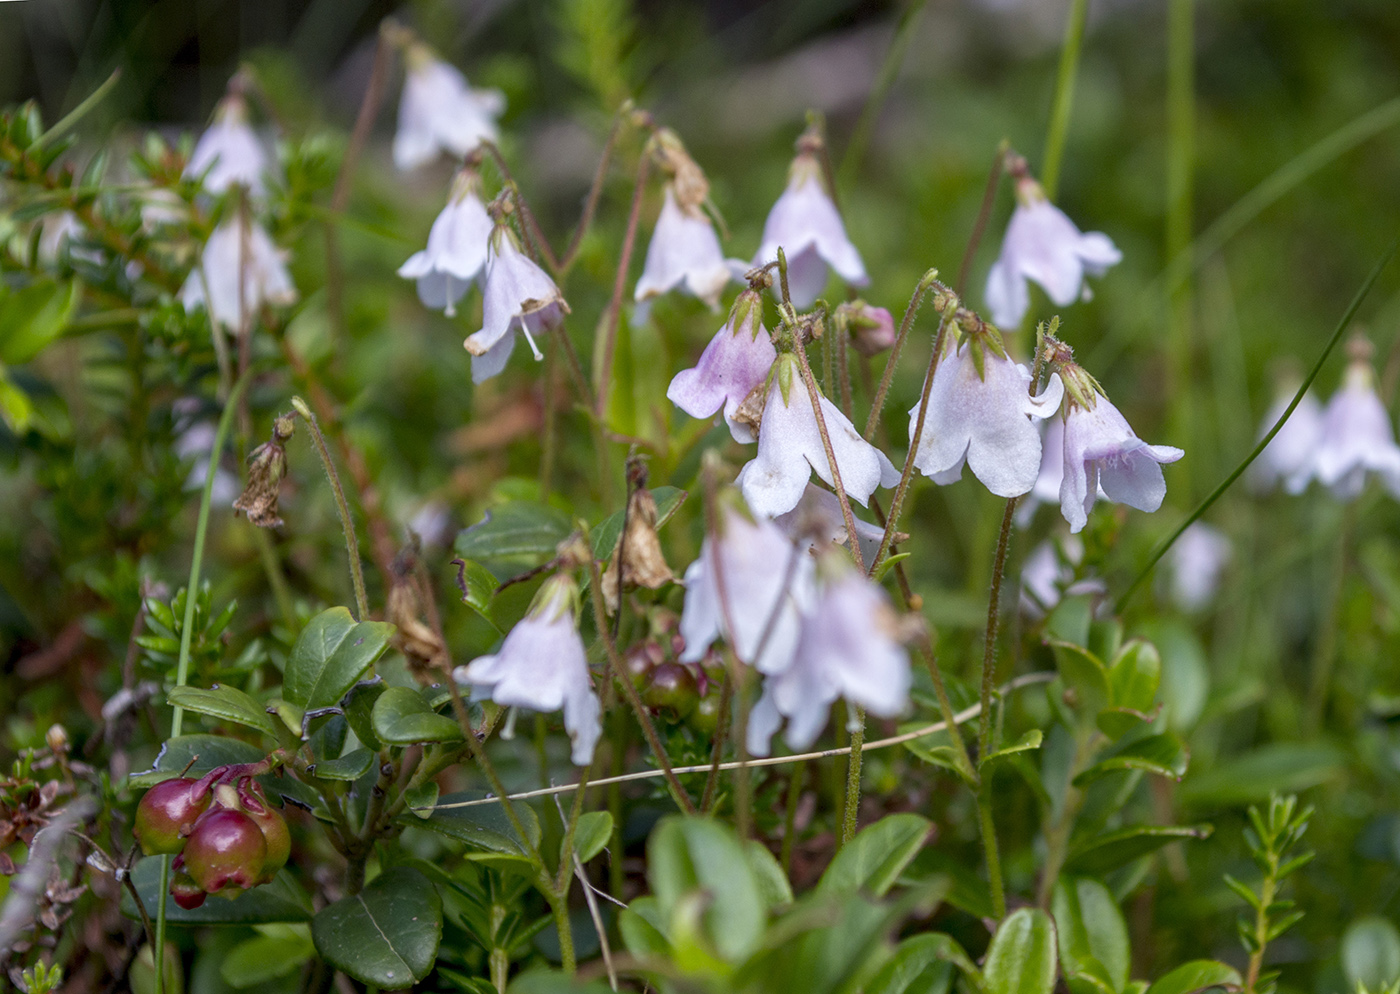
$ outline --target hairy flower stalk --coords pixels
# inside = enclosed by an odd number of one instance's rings
[[[989,272],[985,295],[994,323],[1010,329],[1019,326],[1030,306],[1028,280],[1038,283],[1057,307],[1064,307],[1092,295],[1085,277],[1102,275],[1123,257],[1109,237],[1101,232],[1081,233],[1071,220],[1048,200],[1043,189],[1028,173],[1024,159],[1010,155],[1006,170],[1016,178],[1017,205],[1008,226],[999,257]]]
[[[448,202],[431,227],[426,248],[415,253],[398,268],[398,276],[415,280],[420,301],[429,308],[442,309],[449,318],[455,315],[455,307],[474,282],[481,279],[487,263],[489,242],[494,226],[480,197],[480,180],[474,168],[466,168],[459,172],[454,181]]]

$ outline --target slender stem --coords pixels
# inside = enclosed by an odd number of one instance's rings
[[[1116,602],[1114,612],[1121,615],[1135,592],[1150,575],[1155,566],[1185,530],[1205,513],[1245,471],[1273,439],[1293,413],[1320,372],[1323,365],[1345,332],[1355,314],[1377,280],[1400,246],[1400,238],[1396,238],[1383,253],[1351,301],[1321,353],[1298,389],[1293,399],[1274,425],[1259,441],[1244,459],[1153,552],[1146,563]]]
[[[567,368],[578,394],[580,402],[592,411],[594,404],[594,397],[592,389],[585,374],[578,354],[562,323],[555,331],[554,336],[558,340],[565,355]]]
[[[184,686],[188,678],[196,606],[199,596],[199,586],[216,468],[230,431],[235,410],[251,378],[246,372],[233,387],[220,418],[211,450],[197,520],[189,578],[186,588],[186,596],[176,677],[176,687]],[[178,705],[172,709],[171,738],[181,735],[184,709]]]
[[[610,633],[602,595],[601,580],[596,560],[589,556],[590,590],[598,632],[603,642],[616,681],[622,688],[679,807],[687,814],[696,814],[695,808],[673,770],[668,756],[648,712],[632,682]]]
[[[913,28],[921,11],[926,4],[926,0],[909,0],[901,15],[889,48],[848,144],[840,166],[841,178],[848,183],[858,170],[867,148],[882,106],[897,77],[913,35]]]
[[[864,709],[855,707],[855,728],[851,731],[850,752],[847,770],[847,783],[843,822],[838,849],[850,841],[856,833],[861,789],[862,751],[864,742],[865,722],[866,717]]]
[[[590,768],[585,766],[580,769],[580,777],[568,817],[565,821],[564,833],[558,870],[555,886],[556,891],[562,896],[567,896],[573,871],[574,842],[578,823],[582,814]]]
[[[753,820],[752,809],[753,800],[751,767],[752,761],[748,748],[747,733],[750,717],[750,692],[751,672],[749,668],[738,663],[737,656],[731,649],[728,654],[736,685],[737,714],[732,728],[737,759],[735,766],[735,814],[736,830],[742,840],[747,841],[751,836]]]
[[[625,109],[615,116],[611,126],[590,187],[579,222],[563,255],[559,262],[561,272],[566,272],[570,269],[584,238],[596,214],[596,210],[607,175],[608,168],[624,118]]]
[[[622,303],[629,272],[632,253],[636,240],[645,185],[649,170],[650,156],[645,153],[639,161],[627,223],[609,308],[607,330],[599,345],[601,352],[596,369],[597,377],[594,388],[595,415],[601,420],[606,408],[614,361],[616,344],[621,318]]]
[[[1062,159],[1072,108],[1077,73],[1088,14],[1088,0],[1071,0],[1070,8],[1059,66],[1044,159],[1041,170],[1041,182],[1048,198],[1053,201],[1056,195]]]
[[[342,525],[356,601],[358,621],[368,620],[369,610],[358,542],[350,510],[337,472],[315,415],[300,397],[293,397],[291,402],[293,407],[307,424],[333,491]]]
[[[985,634],[981,684],[978,747],[979,762],[983,761],[990,752],[992,742],[991,699],[995,684],[995,668],[996,642],[999,619],[1000,596],[1009,544],[1018,497],[1007,498],[994,558]]]
[[[576,971],[576,958],[567,901],[556,894],[546,896],[551,906],[558,935],[560,947],[561,965],[564,972],[571,975]]]
[[[515,200],[521,211],[523,232],[532,255],[537,251],[551,271],[558,273],[561,268],[559,259],[555,255],[527,202],[521,193],[505,159],[498,147],[492,141],[482,141],[480,147],[488,153],[500,171],[504,181],[513,190]]]
[[[721,690],[715,737],[712,750],[712,763],[702,796],[700,807],[702,813],[709,813],[715,798],[719,776],[719,769],[723,755],[723,746],[730,723],[730,713],[732,708],[734,680],[726,669],[721,685]]]
[[[940,711],[949,734],[949,738],[954,748],[956,764],[959,770],[969,784],[975,786],[978,782],[978,773],[971,760],[959,726],[960,722],[954,712],[939,665],[931,637],[925,636],[920,642],[920,649],[933,684]],[[981,714],[981,706],[979,702],[977,714]]]
[[[164,953],[169,881],[173,855],[162,855],[160,864],[161,868],[159,883],[156,928],[153,942],[154,976],[154,987],[156,994],[165,994],[164,976]]]
[[[926,423],[930,396],[935,374],[945,348],[947,330],[950,323],[953,308],[949,308],[942,317],[934,341],[933,348],[925,375],[913,433],[900,478],[894,493],[880,544],[870,565],[871,575],[888,554],[892,546],[902,508],[912,477]]]
[[[940,721],[897,735],[863,744],[863,753],[888,748],[930,736],[968,722],[980,715],[980,704],[975,704],[954,714],[952,726],[946,721]],[[743,765],[759,768],[820,760],[849,755],[851,749],[847,746],[791,755],[751,759],[743,763],[736,761],[721,764],[721,771],[737,770]],[[1004,695],[1021,688],[1048,683],[1055,678],[1056,672],[1027,673],[1010,681],[999,689],[999,694]],[[618,775],[590,782],[592,787],[599,787],[658,778],[664,775],[661,770],[648,770]],[[508,795],[508,801],[523,800],[569,792],[578,789],[576,783]],[[430,810],[450,810],[500,803],[500,797],[488,797],[479,799],[435,805]],[[704,764],[673,768],[677,775],[708,773],[710,766],[708,762]]]
[[[1302,729],[1304,738],[1315,738],[1323,726],[1336,656],[1342,601],[1345,586],[1349,553],[1357,515],[1355,503],[1348,503],[1343,510],[1343,522],[1340,534],[1336,541],[1327,594],[1321,601],[1324,611],[1312,658],[1308,699]]]
[[[330,204],[331,210],[338,215],[348,205],[353,175],[364,148],[368,141],[382,99],[389,70],[390,61],[395,46],[387,34],[381,31],[375,48],[368,81],[345,154],[337,175]]]
[[[857,566],[863,573],[866,569],[859,543],[855,537],[857,533],[854,516],[846,493],[821,404],[822,396],[813,375],[804,350],[799,346],[794,352],[814,411],[816,422],[831,473],[833,486],[839,501],[846,530],[851,539],[848,545]]]
[[[38,136],[29,146],[29,150],[36,151],[67,132],[109,95],[121,79],[122,71],[118,68],[71,111],[51,127]]]
[[[254,527],[251,531],[280,615],[290,631],[296,628],[296,615],[291,592],[284,575],[275,545],[265,529]]]
[[[964,296],[968,277],[977,251],[990,219],[1007,154],[1010,150],[1010,143],[1004,139],[999,144],[991,166],[978,215],[960,266],[957,280],[954,289],[960,299]]]
[[[1005,916],[1006,910],[1004,885],[993,813],[991,792],[989,786],[992,779],[989,775],[977,793],[980,831],[988,870],[988,882],[992,902],[993,918],[999,921]]]
[[[544,408],[541,444],[542,448],[540,476],[541,499],[547,501],[552,485],[557,446],[557,438],[555,386],[559,346],[557,338],[564,337],[562,333],[551,337],[547,348],[544,374],[542,379]]]
[[[900,355],[919,308],[925,296],[937,282],[938,271],[931,268],[921,279],[916,287],[902,319],[895,342],[892,348],[877,388],[863,436],[867,442],[873,439]]]
[[[806,768],[805,763],[799,761],[790,772],[785,801],[784,822],[784,830],[780,845],[780,864],[786,877],[790,875],[792,853],[795,842],[794,835],[797,810],[799,805]]]
[[[842,412],[849,419],[853,419],[853,396],[849,360],[850,338],[848,329],[842,328],[836,342],[838,380],[839,384]]]
[[[1166,196],[1165,257],[1173,261],[1190,247],[1192,228],[1195,110],[1194,83],[1194,0],[1169,0],[1167,105],[1168,135],[1166,159]],[[1192,417],[1194,382],[1191,372],[1193,344],[1192,311],[1193,284],[1189,274],[1170,289],[1166,303],[1171,376],[1168,396],[1175,397],[1171,421],[1174,436],[1181,439],[1183,446],[1190,447],[1196,419]],[[1184,491],[1190,495],[1192,470],[1189,462],[1182,466]]]

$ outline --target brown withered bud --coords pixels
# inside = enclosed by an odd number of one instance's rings
[[[862,300],[839,304],[838,315],[844,320],[851,337],[851,345],[858,352],[868,357],[872,357],[892,347],[896,338],[895,322],[889,309],[871,306]]]
[[[434,629],[422,620],[423,608],[416,575],[417,551],[416,542],[401,550],[391,565],[391,583],[386,599],[386,620],[397,627],[390,643],[404,655],[412,673],[420,680],[433,680],[441,675],[434,670],[450,669],[450,658],[445,642]]]
[[[689,155],[676,133],[670,129],[664,128],[657,131],[653,140],[654,153],[661,167],[673,177],[673,189],[678,205],[684,210],[694,215],[709,197],[709,184],[702,169]]]
[[[765,380],[755,386],[736,409],[732,420],[749,426],[756,438],[760,430],[762,418],[769,391],[769,382]]]
[[[295,420],[292,414],[283,414],[275,420],[270,440],[254,449],[248,458],[248,476],[244,491],[233,504],[235,510],[246,514],[250,523],[263,528],[276,528],[284,524],[279,515],[278,502],[281,480],[286,473],[287,463],[285,443],[294,433]]]
[[[657,535],[657,506],[651,493],[645,486],[646,475],[644,465],[638,460],[629,461],[628,474],[633,486],[629,499],[624,528],[618,539],[601,581],[605,606],[609,614],[616,613],[619,605],[619,571],[622,586],[640,586],[655,590],[674,579],[674,574],[664,558]]]

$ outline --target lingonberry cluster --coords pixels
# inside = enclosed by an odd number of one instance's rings
[[[221,893],[231,898],[254,886],[268,882],[287,861],[290,851],[290,836],[284,818],[274,809],[246,766],[220,766],[198,779],[178,777],[156,784],[145,794],[137,808],[134,832],[146,855],[175,855],[170,893],[179,906],[188,910],[201,906],[209,893]]]

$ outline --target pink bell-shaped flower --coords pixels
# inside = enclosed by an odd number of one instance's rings
[[[1286,422],[1247,470],[1246,479],[1254,493],[1265,494],[1280,485],[1290,494],[1302,493],[1309,482],[1323,429],[1322,407],[1310,392],[1305,394]],[[1258,438],[1267,434],[1284,414],[1296,393],[1296,384],[1291,386],[1284,384],[1261,424]]]
[[[558,325],[570,310],[554,281],[536,264],[520,251],[513,234],[504,225],[498,225],[490,237],[485,272],[483,299],[483,327],[465,340],[464,345],[472,355],[472,380],[478,384],[503,370],[514,346],[516,330],[525,336],[537,362],[544,358],[533,336]]]
[[[572,761],[577,767],[590,764],[596,743],[601,733],[600,703],[592,687],[584,646],[577,629],[578,591],[572,579],[559,573],[542,585],[528,614],[508,633],[498,653],[482,656],[454,670],[454,678],[504,707],[519,707],[540,712],[563,711],[564,724],[572,742]]]
[[[773,518],[774,522],[795,541],[805,543],[810,552],[820,553],[830,544],[849,545],[849,537],[839,499],[834,493],[808,482],[799,503],[792,510]],[[856,532],[863,563],[871,564],[883,539],[884,529],[859,518],[854,518]]]
[[[1017,179],[1017,205],[1008,226],[999,257],[989,272],[985,295],[994,323],[1007,329],[1019,326],[1029,308],[1028,280],[1038,283],[1057,307],[1064,307],[1092,295],[1084,277],[1102,275],[1123,257],[1109,237],[1101,232],[1082,233],[1064,213],[1049,202],[1039,184],[1025,174]]]
[[[268,151],[259,137],[249,124],[247,104],[241,94],[232,92],[221,100],[209,128],[199,137],[183,174],[189,178],[203,177],[203,190],[219,195],[235,184],[240,185],[257,197],[265,192],[265,178],[270,162]]]
[[[767,332],[761,324],[762,302],[757,292],[745,289],[736,301],[726,322],[703,351],[696,366],[677,373],[667,390],[667,398],[692,417],[699,419],[711,418],[722,409],[734,440],[743,443],[754,442],[751,425],[734,419],[738,408],[755,388],[764,382],[778,355]]]
[[[739,262],[732,263],[725,258],[712,222],[700,207],[683,205],[677,199],[673,182],[665,184],[663,205],[647,251],[644,269],[635,289],[635,299],[640,302],[676,289],[686,292],[714,308]]]
[[[1179,536],[1166,557],[1167,590],[1173,603],[1185,612],[1199,612],[1214,601],[1222,575],[1232,556],[1232,547],[1228,538],[1217,529],[1201,521],[1192,524]]]
[[[1032,419],[1047,419],[1059,409],[1064,390],[1058,374],[1052,373],[1040,395],[1031,396],[1031,375],[1024,365],[1012,362],[989,338],[985,346],[968,336],[938,363],[929,395],[927,414],[914,465],[940,485],[957,481],[965,463],[992,493],[1006,498],[1023,495],[1033,488],[1041,466],[1041,436]],[[912,441],[920,412],[917,403],[910,413],[910,436]],[[980,369],[972,350],[982,348]]]
[[[1396,444],[1388,412],[1376,392],[1370,360],[1370,344],[1363,339],[1357,339],[1351,344],[1352,357],[1342,385],[1329,401],[1323,415],[1322,428],[1311,467],[1312,475],[1340,501],[1351,501],[1360,495],[1370,474],[1376,474],[1391,494],[1400,499],[1400,448]]]
[[[773,518],[793,509],[801,499],[813,471],[831,487],[836,485],[825,450],[812,401],[794,358],[787,354],[776,361],[759,431],[757,456],[743,467],[736,481],[750,507],[757,513]],[[819,397],[823,417],[846,495],[864,506],[877,486],[893,487],[901,475],[884,454],[863,439],[843,413],[825,397]]]
[[[479,182],[474,172],[463,170],[456,179],[448,202],[431,227],[426,248],[413,254],[397,271],[401,277],[416,280],[419,298],[426,307],[444,310],[447,316],[454,316],[456,303],[462,298],[475,280],[479,279],[485,267],[493,224],[479,196]]]
[[[679,658],[682,663],[700,662],[716,638],[726,638],[739,660],[765,674],[786,669],[796,646],[799,611],[811,596],[812,557],[800,548],[773,522],[752,515],[732,489],[721,495],[717,535],[706,536],[698,559],[687,569],[683,580],[686,590],[679,630],[686,646]]]
[[[809,608],[802,613],[797,645],[789,665],[783,670],[765,676],[763,693],[751,713],[747,736],[748,750],[755,756],[769,755],[771,736],[782,719],[787,719],[786,742],[796,751],[810,747],[826,725],[832,703],[839,697],[880,717],[893,718],[907,708],[911,678],[907,653],[901,644],[898,619],[883,589],[845,562],[843,554],[827,552],[818,571],[829,574],[820,581]]]
[[[496,141],[498,136],[496,120],[504,110],[504,96],[499,90],[472,89],[460,71],[440,59],[424,44],[416,41],[407,48],[406,56],[407,70],[400,103],[398,124],[392,148],[395,165],[401,170],[411,170],[430,162],[443,151],[460,158],[475,149],[483,140]]]
[[[787,260],[789,288],[793,305],[800,310],[810,307],[825,288],[829,265],[851,286],[864,287],[869,281],[861,256],[847,236],[840,214],[825,187],[820,164],[814,152],[800,151],[791,165],[787,187],[771,210],[766,221],[761,245],[753,261],[755,268],[776,261],[779,247],[783,249]]]
[[[296,302],[297,292],[286,267],[283,254],[263,228],[240,210],[234,219],[223,221],[208,238],[198,266],[188,275],[179,298],[187,311],[204,304],[213,324],[237,333],[265,303],[282,306]]]

